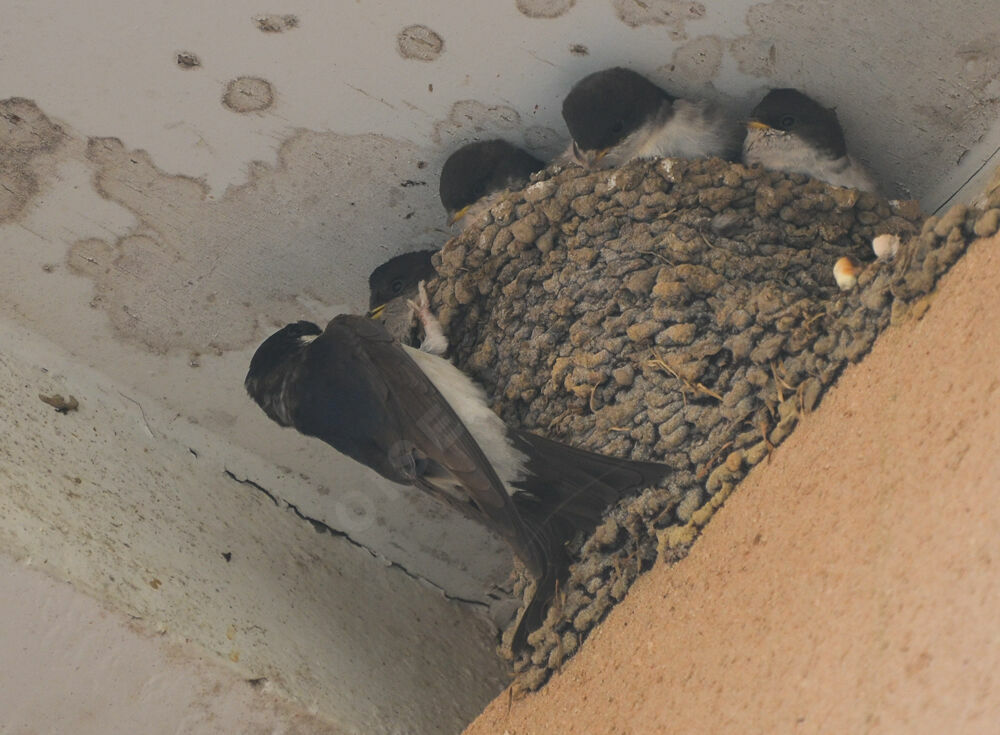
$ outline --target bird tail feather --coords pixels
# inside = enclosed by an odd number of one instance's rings
[[[609,508],[626,495],[657,483],[671,470],[663,464],[609,457],[577,448],[527,432],[512,431],[514,446],[528,457],[525,467],[528,477],[513,484],[524,492],[514,494],[514,501],[532,539],[532,545],[544,561],[542,573],[536,576],[534,591],[509,636],[511,650],[516,653],[525,646],[529,633],[542,625],[549,607],[567,576],[571,559],[564,544],[577,532],[591,533]]]
[[[626,495],[657,483],[669,472],[670,468],[660,463],[644,462],[606,456],[577,448],[527,432],[517,431],[515,435],[515,446],[529,456],[526,465],[529,475],[524,481],[515,484],[539,501],[539,509],[570,522],[575,526],[584,529],[596,527],[607,509]]]

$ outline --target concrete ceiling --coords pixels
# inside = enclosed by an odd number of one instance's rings
[[[368,271],[395,253],[441,245],[449,236],[436,191],[439,168],[450,151],[469,140],[500,135],[548,157],[567,143],[559,112],[562,97],[575,80],[594,70],[620,64],[642,71],[677,94],[713,97],[742,116],[767,87],[796,85],[837,109],[852,150],[868,164],[891,196],[919,198],[929,211],[970,188],[1000,145],[1000,23],[993,3],[872,2],[685,2],[681,0],[520,0],[461,8],[443,0],[337,3],[304,0],[255,16],[240,2],[100,2],[77,6],[37,0],[8,3],[0,33],[0,96],[8,98],[0,110],[0,229],[6,258],[0,281],[3,320],[55,345],[73,361],[108,378],[142,431],[214,456],[219,470],[254,483],[430,585],[462,599],[483,600],[489,583],[504,578],[510,560],[500,543],[409,490],[390,485],[321,444],[272,425],[244,394],[241,382],[254,347],[277,326],[302,317],[322,322],[337,313],[364,309]]]

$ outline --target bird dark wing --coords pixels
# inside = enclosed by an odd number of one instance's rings
[[[670,468],[664,464],[631,460],[603,455],[578,448],[521,430],[513,430],[512,434],[515,446],[527,456],[525,477],[514,484],[528,493],[526,497],[537,499],[538,510],[550,517],[559,517],[572,525],[574,529],[590,533],[601,520],[606,510],[628,494],[656,484],[669,473]]]
[[[482,449],[436,387],[380,324],[363,317],[344,315],[336,317],[310,346],[295,381],[295,425],[300,431],[317,437],[395,482],[415,485],[502,534],[531,572],[539,576],[545,567],[545,546],[536,540],[537,533],[526,524]]]

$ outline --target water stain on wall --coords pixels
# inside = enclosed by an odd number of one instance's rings
[[[731,40],[729,47],[730,53],[737,62],[740,71],[750,76],[766,78],[775,75],[777,63],[777,39],[763,38],[757,38],[750,36],[742,36]]]
[[[201,61],[199,57],[192,52],[186,51],[181,51],[176,54],[176,63],[181,69],[188,70],[200,67],[201,65]]]
[[[140,222],[134,229],[114,242],[90,239],[74,243],[67,259],[72,270],[95,281],[93,306],[104,311],[118,334],[158,354],[178,350],[202,353],[242,348],[259,340],[262,331],[306,316],[321,320],[346,307],[361,308],[367,300],[367,283],[348,274],[367,271],[396,252],[430,246],[426,234],[440,215],[420,203],[424,187],[402,186],[417,177],[418,149],[411,144],[375,135],[346,135],[301,131],[280,145],[277,166],[255,163],[248,183],[230,188],[220,200],[212,200],[203,181],[162,172],[144,151],[129,149],[118,139],[94,138],[87,145],[86,159],[94,168],[95,189],[104,197],[129,209]]]
[[[568,144],[569,138],[568,133],[561,133],[552,128],[545,126],[536,125],[525,128],[524,133],[525,147],[535,154],[543,159],[557,155]]]
[[[406,27],[397,35],[397,50],[403,58],[429,62],[437,59],[444,50],[444,41],[440,35],[426,26],[417,24]]]
[[[724,51],[723,42],[716,36],[706,35],[695,38],[676,48],[673,53],[670,64],[662,70],[673,83],[670,88],[677,88],[679,92],[701,87],[710,84],[716,77],[720,69]]]
[[[266,80],[257,77],[243,76],[229,82],[222,99],[223,106],[235,112],[244,113],[264,110],[272,106],[274,99],[274,93],[272,85]]]
[[[612,0],[612,6],[619,20],[632,28],[646,25],[665,26],[671,37],[676,40],[685,39],[687,35],[685,27],[687,22],[700,19],[705,15],[706,10],[703,4],[686,0]]]
[[[961,65],[961,73],[965,88],[969,90],[979,104],[985,105],[995,114],[991,115],[995,120],[1000,98],[1000,32],[992,32],[959,44],[954,50],[954,55],[950,62],[956,66]],[[982,114],[983,110],[973,111],[963,110],[961,101],[949,99],[943,106],[944,115],[952,126],[961,126],[969,112]]]
[[[38,157],[56,149],[64,139],[64,133],[61,127],[47,118],[32,100],[14,97],[0,101],[0,223],[16,220],[39,190]]]
[[[477,100],[468,99],[455,102],[452,106],[447,117],[434,125],[432,139],[434,143],[449,145],[449,141],[459,141],[463,142],[490,137],[502,137],[519,128],[521,124],[521,116],[515,109],[504,105],[487,105]]]
[[[533,18],[549,19],[558,17],[569,11],[575,4],[575,0],[516,0],[516,6],[519,12],[528,17]]]

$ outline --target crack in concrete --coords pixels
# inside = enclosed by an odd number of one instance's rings
[[[310,524],[317,533],[328,533],[336,537],[342,538],[352,545],[367,552],[374,558],[385,564],[389,567],[400,571],[409,578],[428,585],[441,593],[447,600],[464,604],[488,609],[490,604],[477,600],[465,598],[448,593],[443,587],[420,575],[413,573],[401,564],[385,558],[367,546],[355,540],[347,533],[334,528],[322,521],[306,515],[294,504],[276,495],[258,483],[248,478],[240,478],[227,468],[224,468],[224,474],[235,482],[249,486],[262,493],[277,507],[292,511],[296,516]]]

